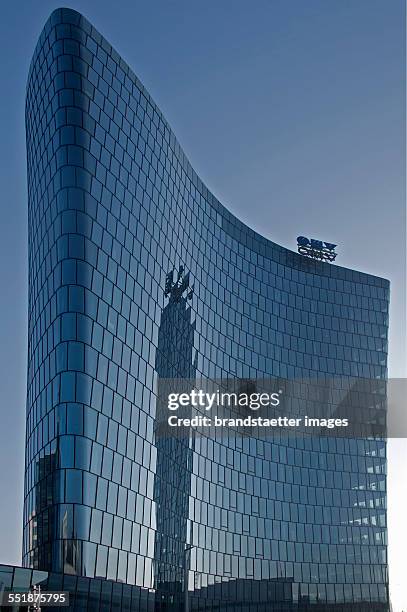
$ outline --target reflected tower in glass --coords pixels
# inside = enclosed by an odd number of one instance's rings
[[[154,493],[154,501],[156,505],[156,527],[154,561],[154,585],[157,601],[156,610],[181,609],[184,601],[186,550],[188,542],[189,495],[190,497],[193,453],[193,438],[181,432],[171,432],[167,424],[168,410],[167,403],[174,379],[178,380],[177,391],[188,391],[188,382],[195,379],[194,354],[194,340],[195,326],[192,320],[192,310],[189,303],[193,296],[193,289],[189,287],[189,276],[181,266],[175,278],[172,270],[166,277],[165,296],[168,301],[162,312],[158,334],[156,366],[157,382],[157,407],[155,419],[154,438],[157,454]]]
[[[191,610],[306,610],[387,611],[386,486],[386,447],[381,440],[322,439],[279,441],[231,438],[220,441],[197,435],[188,448],[178,448],[181,487],[174,502],[168,499],[174,476],[165,459],[167,449],[156,442],[158,379],[178,370],[204,379],[312,378],[316,376],[386,379],[389,281],[357,271],[307,259],[272,242],[247,227],[220,204],[195,173],[160,110],[125,61],[84,17],[71,9],[58,9],[50,16],[39,38],[29,71],[26,104],[29,211],[29,332],[24,511],[24,566],[36,569],[110,579],[164,593],[163,608],[182,590],[181,557],[188,543],[188,585]],[[191,298],[173,305],[166,292],[166,274],[184,265],[195,285]],[[186,332],[181,350],[172,336],[177,328]],[[179,499],[178,517],[172,504]]]

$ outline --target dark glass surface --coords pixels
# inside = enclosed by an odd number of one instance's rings
[[[183,588],[184,542],[193,546],[188,556],[190,600],[205,609],[245,609],[245,597],[260,606],[279,601],[279,609],[349,603],[347,610],[377,609],[387,610],[386,450],[384,441],[338,439],[244,440],[233,437],[219,441],[197,436],[192,447],[178,448],[166,464],[167,449],[155,442],[157,380],[161,376],[195,376],[207,378],[294,378],[348,376],[373,379],[386,377],[389,281],[355,271],[306,259],[263,238],[240,222],[217,201],[195,174],[163,116],[134,73],[89,22],[73,10],[61,9],[51,14],[37,45],[29,72],[26,109],[29,204],[29,330],[27,424],[24,523],[24,566],[70,575],[106,578],[141,588],[165,590],[163,609]],[[166,273],[184,265],[195,285],[192,300],[172,311],[164,294]],[[178,516],[168,500],[175,455],[181,464]],[[171,335],[172,327],[189,339],[179,350]]]

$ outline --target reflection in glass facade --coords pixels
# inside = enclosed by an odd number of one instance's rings
[[[168,379],[180,379],[181,391],[187,390],[187,381],[195,378],[194,357],[194,341],[195,325],[191,322],[192,310],[188,303],[193,293],[188,286],[188,277],[181,267],[174,283],[173,271],[167,277],[165,291],[168,302],[163,310],[159,327],[155,369],[157,374],[157,407],[154,430],[155,445],[157,450],[157,464],[155,477],[154,500],[156,507],[156,525],[154,563],[154,585],[157,601],[157,608],[164,610],[171,605],[181,609],[184,602],[185,565],[187,561],[186,548],[188,544],[188,523],[194,446],[192,439],[179,432],[169,432],[165,422],[168,416],[167,399],[171,388]]]
[[[129,67],[87,20],[73,10],[61,9],[52,13],[39,39],[29,72],[26,109],[29,201],[29,345],[24,526],[24,566],[49,572],[106,579],[138,587],[155,599],[154,610],[183,610],[182,593],[189,587],[189,608],[204,610],[388,610],[386,539],[386,463],[384,442],[329,438],[255,440],[235,436],[218,441],[197,435],[187,446],[182,440],[155,442],[161,407],[155,398],[160,377],[246,378],[311,378],[317,375],[384,378],[386,374],[389,285],[386,280],[302,257],[263,238],[240,222],[217,201],[194,172],[159,109]],[[195,284],[192,299],[165,297],[166,274],[183,265]]]

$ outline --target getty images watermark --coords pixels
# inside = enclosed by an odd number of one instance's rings
[[[168,410],[176,410],[182,406],[188,406],[199,407],[205,410],[211,410],[213,406],[236,407],[247,407],[253,410],[257,410],[261,407],[271,406],[275,407],[280,404],[280,395],[282,391],[271,393],[251,393],[243,392],[239,393],[231,392],[222,392],[218,391],[211,393],[200,390],[192,389],[189,393],[185,392],[181,393],[169,393],[168,398]]]
[[[172,392],[168,394],[168,410],[175,411],[181,408],[195,408],[199,411],[207,412],[215,408],[219,409],[248,409],[254,411],[264,408],[276,408],[280,405],[282,390],[270,393],[246,392],[222,392],[218,390],[214,392],[207,392],[203,390],[191,389],[191,391],[178,393]],[[259,416],[255,418],[250,414],[241,418],[221,417],[217,416],[211,417],[199,414],[185,418],[174,415],[168,416],[168,426],[173,427],[191,427],[195,428],[208,427],[256,427],[277,428],[322,427],[330,429],[337,427],[348,427],[348,419],[330,418],[312,418],[307,416],[292,418],[287,416],[279,415],[272,418]]]

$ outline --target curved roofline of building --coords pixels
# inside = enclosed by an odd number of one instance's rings
[[[222,218],[223,223],[219,225],[219,220],[216,215],[213,220],[218,225],[228,234],[228,224],[234,224],[243,235],[242,240],[248,248],[267,258],[272,256],[267,254],[270,249],[280,254],[280,263],[306,272],[348,280],[350,271],[359,276],[360,281],[369,284],[377,284],[374,279],[381,281],[381,286],[387,287],[391,284],[388,279],[362,271],[316,260],[311,259],[276,243],[259,233],[247,225],[218,200],[214,194],[210,191],[193,167],[172,129],[156,102],[129,65],[117,51],[83,14],[69,7],[61,7],[53,10],[45,24],[37,42],[30,65],[27,80],[28,85],[38,50],[42,47],[43,41],[47,28],[59,24],[62,12],[66,22],[83,28],[85,32],[94,36],[110,55],[111,53],[125,73],[140,90],[147,100],[153,107],[168,130],[174,150],[183,166],[188,177],[205,199]]]

